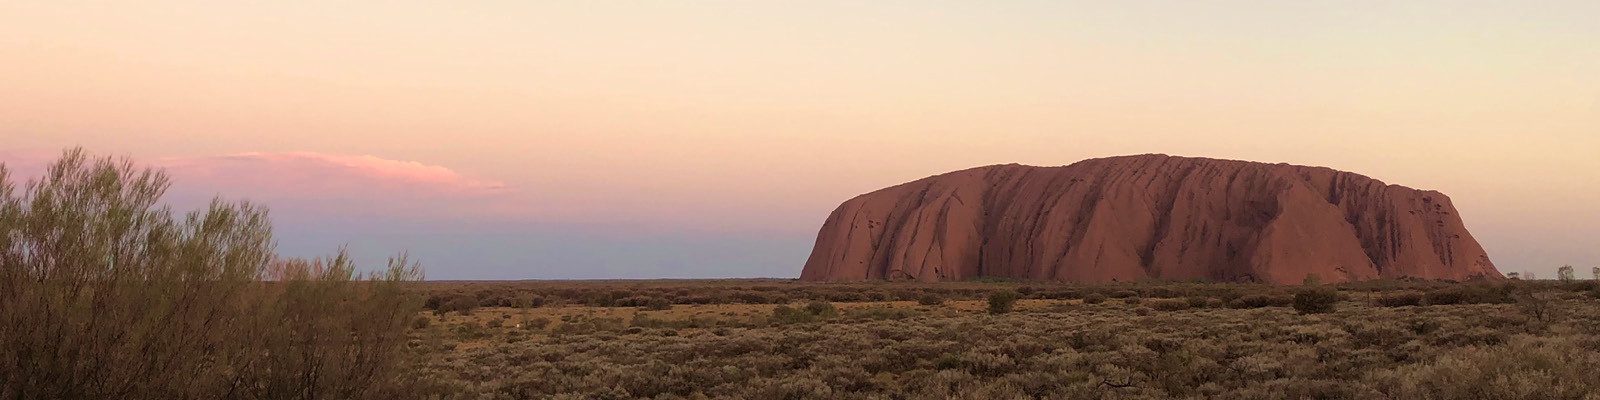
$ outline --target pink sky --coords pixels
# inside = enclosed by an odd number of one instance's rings
[[[606,273],[621,277],[738,275],[740,263],[754,263],[749,276],[796,275],[820,221],[839,202],[866,191],[952,170],[1002,162],[1057,166],[1092,157],[1156,153],[1328,166],[1450,195],[1503,271],[1552,271],[1561,264],[1600,266],[1600,123],[1600,27],[1596,2],[1216,3],[1172,1],[1088,2],[673,2],[478,3],[376,2],[227,4],[163,0],[137,3],[0,2],[0,160],[18,165],[77,145],[166,167],[179,178],[176,195],[247,197],[273,205],[285,231],[364,246],[375,254],[442,238],[423,235],[379,243],[362,242],[397,221],[430,220],[425,229],[464,243],[502,243],[472,234],[474,229],[503,232],[580,230],[546,258],[517,253],[526,241],[472,249],[517,260],[490,267],[439,266],[431,277],[574,277],[567,262],[595,262],[584,251],[616,251],[617,244],[664,236],[706,249],[725,249],[739,237],[770,238],[768,254],[721,260],[692,259],[666,242],[638,246],[672,254],[685,272],[664,262],[631,274],[622,258]],[[335,228],[313,222],[328,216],[358,219]],[[459,256],[449,248],[430,249],[438,260]],[[694,263],[731,263],[698,270]]]

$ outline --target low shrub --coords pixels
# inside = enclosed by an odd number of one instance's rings
[[[1187,309],[1192,306],[1190,301],[1186,299],[1153,299],[1147,303],[1150,308],[1159,311],[1179,311]],[[1205,301],[1201,298],[1200,306],[1204,306]]]
[[[657,297],[652,297],[643,305],[643,309],[656,311],[669,310],[672,308],[671,302],[666,299]]]
[[[1018,293],[1008,290],[1001,290],[991,293],[988,299],[988,312],[992,314],[1002,314],[1010,312],[1018,298]]]
[[[1091,293],[1084,296],[1082,301],[1086,304],[1098,304],[1102,303],[1107,300],[1107,296],[1103,294],[1097,293]]]
[[[831,302],[821,301],[811,301],[805,307],[805,311],[815,316],[823,318],[830,318],[838,315],[838,312],[836,308]]]
[[[535,330],[544,330],[552,321],[546,317],[537,317],[525,320],[521,324],[522,329]]]
[[[1508,304],[1516,301],[1512,298],[1512,292],[1517,288],[1513,285],[1498,285],[1475,284],[1471,285],[1457,285],[1428,291],[1423,296],[1423,301],[1428,305],[1481,304]]]
[[[1293,309],[1302,314],[1316,314],[1333,312],[1339,299],[1339,295],[1337,290],[1328,286],[1317,286],[1301,290],[1295,294],[1292,300]]]
[[[1293,301],[1292,296],[1284,295],[1276,295],[1254,294],[1240,297],[1229,304],[1230,307],[1238,309],[1243,308],[1282,307],[1289,306]]]
[[[1384,293],[1373,300],[1378,306],[1388,307],[1418,306],[1422,304],[1423,298],[1423,293],[1412,291],[1405,291],[1401,292]]]
[[[930,293],[924,295],[918,299],[918,304],[925,306],[935,306],[943,304],[944,300],[940,295]]]
[[[787,305],[779,305],[772,310],[771,317],[773,322],[779,324],[809,323],[816,320],[816,316],[801,309],[794,308]]]

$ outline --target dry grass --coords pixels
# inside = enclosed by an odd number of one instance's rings
[[[834,303],[838,311],[806,322],[778,321],[770,304],[680,305],[654,312],[638,307],[483,308],[468,316],[448,312],[427,327],[410,333],[425,394],[442,398],[755,398],[794,399],[1098,398],[1121,399],[1202,398],[1376,398],[1593,399],[1600,387],[1591,372],[1600,366],[1600,301],[1554,285],[1520,284],[1537,305],[1493,303],[1383,307],[1375,301],[1390,291],[1452,290],[1450,297],[1479,298],[1480,286],[1390,284],[1391,288],[1345,288],[1331,313],[1306,315],[1286,306],[1230,309],[1221,299],[1195,296],[1130,304],[1121,300],[1088,305],[1077,299],[1024,299],[1010,313],[991,315],[982,299],[951,300],[935,306],[910,301]],[[537,330],[521,322],[538,319],[550,322]],[[788,307],[804,311],[807,303],[794,301]],[[1189,292],[1192,284],[1180,284],[1173,292]],[[707,282],[712,287],[739,283]]]

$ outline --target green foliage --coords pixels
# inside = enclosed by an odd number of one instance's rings
[[[670,310],[672,306],[671,302],[665,299],[656,297],[651,297],[643,306],[646,310],[661,311],[666,310]]]
[[[1108,299],[1105,295],[1098,293],[1091,293],[1083,297],[1083,302],[1086,304],[1098,304],[1102,303]]]
[[[1420,292],[1412,291],[1398,291],[1400,292],[1384,293],[1375,298],[1374,302],[1379,305],[1385,307],[1418,306],[1422,304],[1424,295]]]
[[[929,293],[920,297],[918,300],[918,304],[926,306],[935,306],[940,305],[944,303],[944,298],[936,294]]]
[[[1423,295],[1423,301],[1428,305],[1479,304],[1506,304],[1514,302],[1511,296],[1514,286],[1508,285],[1471,284],[1473,285],[1455,285],[1429,291]]]
[[[443,315],[452,311],[459,313],[461,315],[471,315],[475,310],[479,308],[480,300],[470,296],[457,296],[445,301],[434,310],[434,315]]]
[[[802,308],[795,308],[784,305],[779,305],[773,309],[771,317],[772,321],[780,325],[789,324],[814,322],[831,318],[838,316],[838,310],[832,303],[821,301],[814,301],[807,304]]]
[[[1190,301],[1186,299],[1153,299],[1148,302],[1148,306],[1152,309],[1159,311],[1179,311],[1187,309],[1191,307]],[[1205,303],[1205,299],[1200,299],[1200,306],[1203,307]]]
[[[988,298],[988,312],[991,314],[1003,314],[1011,311],[1019,296],[1016,292],[1009,290],[999,290],[990,294]]]
[[[1573,266],[1569,265],[1564,265],[1558,269],[1558,278],[1561,282],[1566,283],[1574,281],[1576,279],[1575,270]]]
[[[422,302],[406,285],[421,278],[421,269],[401,255],[383,271],[360,276],[344,251],[315,261],[276,257],[266,209],[249,203],[215,200],[206,208],[179,217],[159,202],[170,181],[161,171],[135,168],[131,161],[91,157],[77,149],[68,151],[20,193],[0,166],[0,350],[0,399],[107,398],[388,398],[400,394],[399,375],[407,330]]]
[[[835,306],[829,302],[819,300],[810,302],[805,307],[805,311],[815,316],[823,318],[829,318],[837,316],[838,312]]]
[[[1272,295],[1262,294],[1240,296],[1228,305],[1232,308],[1248,308],[1281,307],[1288,306],[1294,301],[1292,296],[1277,294]]]
[[[794,308],[786,305],[779,305],[772,310],[771,317],[774,322],[780,324],[788,324],[812,322],[816,320],[816,316],[801,309]]]
[[[1294,295],[1292,304],[1294,309],[1301,314],[1316,314],[1333,312],[1338,301],[1339,297],[1337,290],[1331,287],[1323,286],[1316,286],[1300,290]]]

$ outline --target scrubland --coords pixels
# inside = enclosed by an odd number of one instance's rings
[[[643,282],[455,282],[426,284],[430,305],[457,304],[418,313],[407,345],[415,357],[412,378],[418,395],[442,398],[658,398],[835,399],[1057,398],[1158,399],[1170,398],[1461,399],[1600,399],[1600,306],[1594,282],[1468,282],[1385,281],[1305,287],[1163,282],[1091,285],[1008,282],[819,284],[781,281],[647,281]],[[1006,291],[1021,298],[1009,311],[992,311],[988,299]],[[1306,306],[1318,291],[1329,295],[1327,307]]]
[[[277,256],[266,208],[246,202],[218,201],[183,215],[160,204],[168,182],[161,172],[71,149],[41,177],[17,184],[0,164],[0,399],[699,399],[1163,399],[1167,398],[1276,399],[1600,399],[1600,285],[1563,274],[1561,281],[1376,281],[1322,286],[1312,277],[1295,287],[1193,282],[1063,284],[994,280],[942,283],[810,283],[782,280],[525,282],[422,282],[422,269],[401,254],[382,269],[364,274],[341,250],[325,258],[301,259]]]

